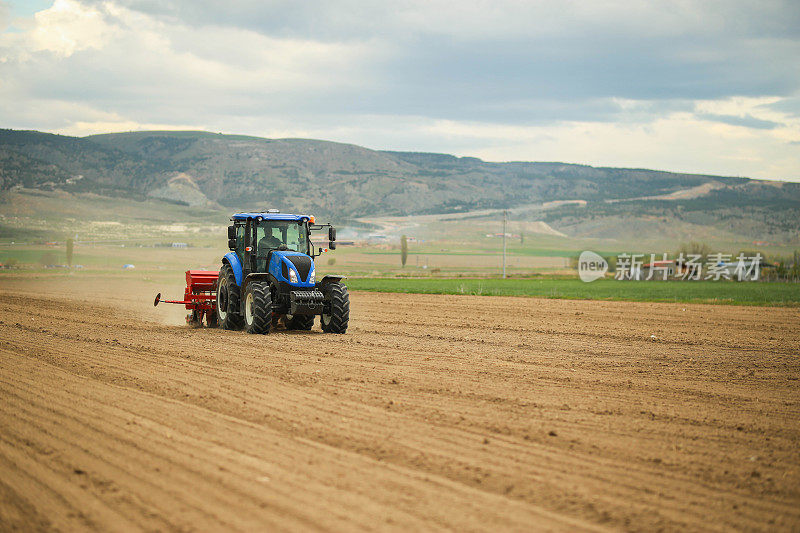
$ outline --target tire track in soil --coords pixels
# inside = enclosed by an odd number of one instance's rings
[[[613,316],[620,306],[603,302],[561,302],[506,298],[497,306],[493,298],[355,294],[350,333],[344,337],[280,332],[259,339],[235,332],[156,326],[134,317],[124,308],[50,299],[3,293],[0,329],[2,362],[23,361],[1,367],[0,396],[26,405],[0,420],[7,428],[23,428],[71,456],[95,459],[97,469],[113,471],[140,505],[102,499],[102,505],[141,526],[194,527],[204,519],[197,509],[212,509],[219,524],[245,530],[252,519],[298,529],[326,526],[484,529],[541,527],[567,529],[594,524],[628,529],[685,528],[754,530],[798,526],[798,395],[796,390],[798,333],[793,329],[796,310],[775,310],[773,320],[730,307],[688,306],[691,313],[714,318],[716,333],[680,320],[686,305],[632,304],[641,311],[657,309],[666,323],[679,324],[679,340],[665,346],[646,341],[646,330],[664,326],[652,317],[627,327]],[[257,506],[261,485],[247,477],[248,469],[269,459],[280,467],[283,508],[271,515]],[[153,489],[126,469],[135,463],[141,471],[154,462],[175,471],[164,499],[196,510],[177,513],[141,495]],[[427,320],[405,321],[374,312],[387,307]],[[740,334],[741,324],[766,322],[765,333]],[[448,320],[461,325],[466,315],[482,317],[473,327],[447,328]],[[228,432],[213,439],[197,436],[201,429],[218,431],[221,423]],[[55,394],[56,385],[73,380],[83,385]],[[527,320],[534,316],[553,325],[530,329]],[[96,439],[85,443],[80,427],[91,427]],[[192,505],[186,503],[185,486],[197,487]],[[277,451],[296,448],[301,443],[303,459]],[[237,495],[228,506],[203,505],[208,500],[223,501]],[[47,400],[60,397],[58,412],[48,411]],[[4,439],[0,459],[17,448]],[[69,505],[38,516],[61,517]],[[30,500],[19,496],[7,515]],[[229,464],[223,481],[213,468]],[[512,319],[494,313],[511,305]],[[40,380],[21,380],[20,375],[40,373]],[[55,492],[66,491],[56,472]],[[139,419],[135,432],[122,420]],[[40,491],[51,478],[40,472]],[[326,478],[330,484],[317,488],[316,478]],[[270,434],[262,449],[251,446]],[[100,511],[84,527],[104,518]],[[744,372],[755,361],[757,374]],[[307,495],[300,505],[291,495]],[[7,432],[25,440],[26,432]],[[680,353],[663,355],[677,345]]]
[[[163,441],[151,431],[146,431],[146,439],[138,440],[131,446],[138,449],[136,451],[137,455],[134,455],[132,460],[136,462],[137,456],[139,461],[143,460],[154,461],[166,469],[171,463],[174,468],[175,463],[180,463],[182,455],[172,457],[168,459],[161,456],[165,453],[165,449],[171,448],[169,441]],[[310,506],[315,506],[318,513],[320,511],[318,502],[326,500],[313,498],[314,494],[310,494],[307,498],[301,498],[304,500],[310,497],[310,501],[304,501],[298,502],[297,494],[304,495],[303,491],[308,492],[309,488],[308,483],[304,482],[301,487],[290,487],[289,492],[293,495],[292,500],[295,505],[300,505],[302,509],[306,509]],[[49,425],[59,425],[60,420],[62,425],[65,420],[74,419],[76,425],[80,428],[86,429],[86,424],[80,421],[85,420],[91,413],[82,413],[83,416],[79,415],[71,416],[67,413],[60,410],[53,420],[49,420]],[[204,459],[204,464],[209,458],[209,454],[208,449],[214,450],[216,447],[204,441],[193,450],[182,449],[180,454],[187,454],[191,457],[197,454],[202,454]],[[218,494],[228,494],[229,489],[224,486],[217,486],[218,480],[215,479],[213,467],[210,472],[204,472],[202,467],[201,471],[196,474],[205,479],[206,483],[211,482],[210,486],[213,486],[215,491],[222,491]],[[354,508],[361,510],[370,508],[369,498],[366,498],[366,501],[358,501]],[[191,486],[191,480],[181,478],[171,480],[179,486]],[[336,509],[329,509],[327,510],[323,508],[322,511],[328,511],[331,513],[326,515],[327,519],[326,526],[336,525],[331,523],[330,517],[335,515]],[[294,468],[298,467],[302,469],[302,465],[303,461],[292,460],[286,462]],[[232,471],[230,461],[225,461],[225,476],[229,476]],[[278,446],[277,449],[295,449],[298,445],[295,438],[292,446]],[[171,433],[179,431],[175,426],[164,426],[164,431]],[[350,470],[354,465],[349,461],[341,467]],[[203,410],[203,413],[196,416],[202,420],[210,415]],[[314,468],[313,477],[320,477],[320,472]],[[114,394],[125,396],[123,388],[123,392],[115,389]],[[327,460],[326,464],[334,464],[341,461],[331,460]],[[122,440],[124,444],[128,444],[125,439],[120,437],[119,439],[109,439],[113,441]],[[80,439],[72,443],[73,446],[80,447]],[[413,520],[407,525],[412,526],[420,526],[420,524],[415,524]],[[244,439],[236,442],[242,442],[249,443],[251,439]],[[141,397],[139,403],[147,404],[151,402],[143,401]],[[350,517],[349,526],[354,525],[352,517]],[[157,399],[154,404],[158,405],[163,399]],[[259,433],[263,433],[263,428],[256,427]],[[289,516],[286,512],[282,516],[284,520]],[[227,523],[227,527],[235,526],[235,523]],[[112,457],[110,447],[107,452],[109,457]],[[155,406],[147,405],[142,406],[151,409]],[[132,459],[126,457],[125,465]],[[336,508],[340,506],[342,502],[336,502]],[[395,520],[400,524],[407,521],[399,520]],[[108,429],[110,425],[106,423],[103,427]],[[102,437],[102,430],[95,429],[99,433]],[[126,397],[121,403],[126,403],[128,399]],[[271,456],[271,462],[277,459],[273,456]],[[94,445],[94,451],[98,449],[98,445]],[[46,418],[40,415],[37,419]],[[69,440],[69,438],[65,439],[62,438],[61,443],[65,440]],[[310,524],[305,524],[305,527],[299,529],[304,529]],[[283,523],[281,527],[285,527],[287,524]],[[242,421],[236,420],[237,425]],[[314,452],[320,452],[316,448]],[[140,447],[146,449],[138,450]],[[249,435],[252,440],[253,435]],[[195,470],[199,469],[195,465]],[[149,399],[149,396],[143,400]],[[126,428],[120,428],[124,431]],[[69,397],[74,398],[71,394]],[[337,455],[339,451],[336,449]],[[358,517],[358,513],[354,516]],[[250,529],[246,527],[242,529]],[[338,481],[333,482],[338,484]],[[218,495],[214,497],[220,497]]]

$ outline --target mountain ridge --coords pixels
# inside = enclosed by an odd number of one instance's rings
[[[537,203],[583,201],[581,205],[569,204],[547,211],[547,222],[559,228],[559,217],[574,222],[582,217],[638,216],[660,211],[677,219],[709,220],[713,224],[724,224],[736,210],[744,210],[764,228],[778,223],[784,232],[794,232],[800,210],[800,184],[736,177],[585,165],[559,162],[488,162],[474,157],[424,152],[378,151],[347,143],[310,139],[275,139],[197,131],[166,131],[113,133],[79,137],[9,129],[0,130],[0,190],[16,187],[51,189],[142,199],[157,198],[189,205],[220,207],[225,210],[269,207],[314,212],[340,220],[377,215],[402,216],[510,208]]]

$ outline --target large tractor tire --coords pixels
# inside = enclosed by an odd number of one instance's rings
[[[342,334],[346,332],[348,326],[349,316],[349,294],[346,286],[339,283],[330,283],[324,291],[325,295],[325,301],[323,313],[321,317],[321,324],[323,332]]]
[[[312,329],[314,322],[314,315],[286,315],[284,320],[287,330],[301,330],[308,331]]]
[[[235,276],[232,269],[229,264],[224,264],[220,270],[217,282],[217,311],[217,318],[216,322],[224,329],[231,330],[238,330],[242,328],[243,320],[240,307],[240,288],[236,283]]]
[[[253,281],[248,284],[245,292],[244,313],[245,328],[248,333],[255,334],[265,334],[269,333],[273,322],[272,303],[271,294],[268,282]]]

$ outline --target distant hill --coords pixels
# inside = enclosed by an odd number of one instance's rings
[[[151,197],[189,205],[208,205],[234,209],[268,207],[312,211],[339,219],[380,214],[391,215],[446,213],[570,200],[584,200],[581,206],[569,205],[547,212],[552,226],[575,224],[583,212],[599,216],[637,216],[648,211],[678,213],[697,220],[706,219],[716,224],[738,211],[756,214],[766,227],[778,220],[789,233],[796,227],[800,202],[800,185],[738,178],[676,173],[637,169],[599,168],[575,164],[531,162],[490,163],[474,158],[442,154],[377,151],[349,144],[303,139],[273,139],[202,132],[141,132],[106,134],[80,138],[29,131],[0,130],[0,188],[5,189],[16,187],[57,189],[145,199]]]

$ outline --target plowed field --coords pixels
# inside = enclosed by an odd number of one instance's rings
[[[422,530],[800,530],[800,311],[796,309],[550,300],[523,298],[352,293],[350,329],[346,335],[289,332],[260,336],[180,325],[178,308],[152,308],[153,285],[140,282],[39,280],[7,276],[0,279],[0,530]]]

